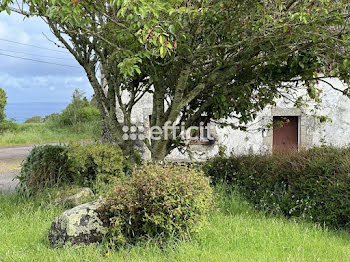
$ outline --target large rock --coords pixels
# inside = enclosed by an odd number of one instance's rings
[[[93,243],[100,242],[107,232],[107,228],[102,221],[98,212],[97,211],[103,203],[99,201],[95,201],[78,206],[72,209],[66,211],[61,215],[56,218],[52,223],[49,236],[49,240],[52,247],[61,247],[65,245],[72,245],[89,244]]]

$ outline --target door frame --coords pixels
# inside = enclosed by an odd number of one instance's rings
[[[274,116],[279,116],[284,117],[293,116],[298,117],[298,150],[301,150],[303,148],[308,148],[312,147],[313,143],[313,139],[312,130],[314,129],[315,121],[313,117],[304,113],[301,109],[295,108],[280,108],[274,107],[269,110],[263,119],[262,125],[265,127],[272,124]],[[262,136],[263,140],[263,144],[262,151],[264,153],[273,153],[273,128],[263,128]]]

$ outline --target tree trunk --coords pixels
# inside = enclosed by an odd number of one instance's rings
[[[111,131],[107,126],[104,118],[102,118],[101,123],[101,138],[103,143],[112,143],[116,141],[113,141],[113,135]]]
[[[122,125],[115,119],[117,118],[111,119],[108,117],[104,117],[102,120],[102,143],[109,143],[117,145],[122,149],[123,155],[128,157],[128,159],[131,163],[135,163],[139,164],[142,157],[141,156],[143,152],[142,150],[143,142],[138,140],[136,141],[128,139],[129,140],[124,140],[122,131],[120,132]]]
[[[163,140],[161,141],[157,141],[158,143],[157,142],[153,148],[152,146],[152,160],[159,161],[163,161],[167,155],[167,143],[168,141]]]

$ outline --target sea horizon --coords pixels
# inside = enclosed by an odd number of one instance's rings
[[[8,102],[5,109],[5,112],[8,120],[12,120],[17,123],[24,123],[26,119],[30,118],[34,116],[39,116],[44,117],[51,114],[56,113],[60,113],[70,102],[57,101],[59,102]]]

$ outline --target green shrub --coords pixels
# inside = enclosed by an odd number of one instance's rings
[[[338,149],[330,147],[323,147],[286,154],[260,155],[253,155],[224,158],[216,158],[211,160],[205,165],[204,170],[211,178],[214,184],[225,182],[236,186],[247,199],[258,207],[270,212],[277,212],[289,217],[300,217],[335,228],[350,230],[350,148]]]
[[[124,169],[126,161],[120,148],[114,145],[110,144],[93,143],[91,144],[82,145],[78,143],[71,143],[68,147],[68,158],[72,164],[71,171],[75,174],[75,178],[78,184],[92,188],[96,191],[101,190],[111,184],[115,179],[124,179]]]
[[[87,104],[82,106],[78,108],[75,108],[72,104],[68,105],[66,109],[62,111],[62,112],[59,117],[59,122],[61,126],[71,126],[79,123],[83,123],[95,121],[99,121],[100,119],[100,114],[98,109],[88,104],[88,101]]]
[[[69,128],[79,126],[83,126],[83,124],[94,122],[94,124],[101,121],[100,113],[94,102],[89,102],[87,98],[84,96],[84,92],[76,88],[73,93],[71,101],[61,113],[54,113],[45,117],[44,122],[48,124],[52,129],[64,128],[68,127]]]
[[[43,146],[38,146],[32,149],[29,155],[22,165],[21,174],[17,177],[20,181],[18,189],[22,192],[33,194],[35,194],[46,188],[57,187],[61,186],[66,183],[70,183],[74,181],[74,177],[70,170],[72,165],[67,155],[68,151],[66,147],[58,145],[47,145]]]
[[[58,119],[54,119],[59,123],[60,126],[73,126],[77,124],[92,122],[100,121],[100,115],[99,111],[96,106],[89,102],[84,96],[84,92],[76,88],[73,93],[71,102],[62,112],[58,117]]]
[[[87,122],[100,121],[100,113],[98,109],[96,107],[89,105],[89,106],[81,108],[78,112],[79,118],[79,122],[85,123]]]
[[[12,121],[6,120],[5,108],[7,103],[7,98],[6,94],[4,90],[0,88],[0,134],[1,134],[8,131],[13,132],[17,131],[18,129],[18,128],[17,124]]]
[[[137,240],[149,237],[158,237],[159,240],[164,240],[170,236],[185,237],[190,233],[198,230],[204,221],[206,216],[212,205],[212,190],[209,184],[209,179],[203,175],[200,171],[186,167],[171,165],[162,166],[154,164],[146,164],[134,170],[131,180],[117,183],[113,192],[110,196],[103,211],[110,226],[110,237],[112,242],[117,245],[129,243],[133,243]]]
[[[52,114],[45,116],[44,121],[46,123],[56,127],[57,128],[59,124],[59,120],[60,114],[58,113],[52,113]]]
[[[25,123],[40,123],[44,122],[44,118],[43,118],[40,116],[36,116],[26,119]]]
[[[48,145],[35,147],[24,162],[22,166],[21,173],[18,177],[20,181],[19,190],[22,192],[34,194],[44,189],[56,187],[60,187],[67,184],[87,187],[91,187],[95,192],[105,190],[117,179],[122,179],[124,176],[124,169],[127,162],[124,158],[121,151],[118,147],[108,144],[98,144],[98,143],[82,145],[78,143],[73,143],[68,146]]]
[[[0,122],[3,122],[5,120],[6,116],[5,111],[5,107],[7,102],[7,98],[6,94],[4,90],[0,88]]]
[[[11,121],[7,120],[4,120],[0,122],[0,134],[4,133],[5,132],[17,132],[19,129],[18,124],[15,123]]]

